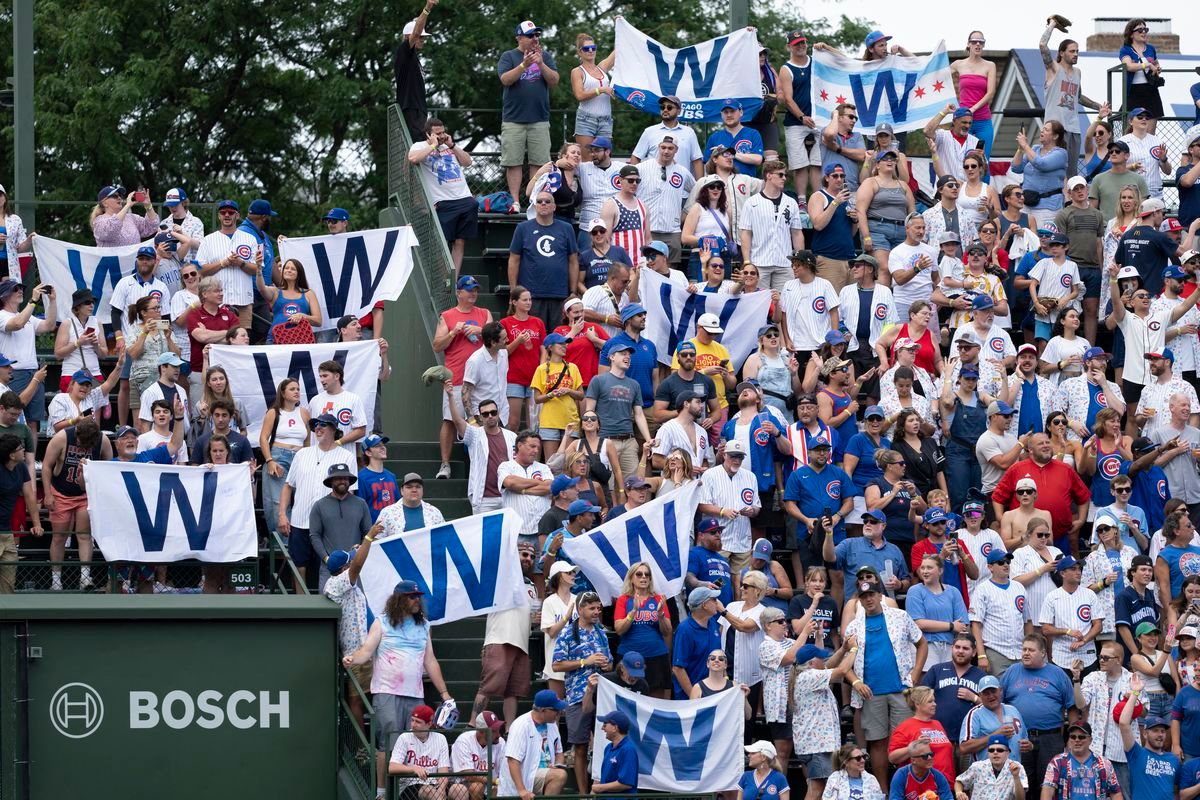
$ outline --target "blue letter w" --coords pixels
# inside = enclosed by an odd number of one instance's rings
[[[104,289],[106,282],[113,288],[122,277],[120,259],[116,256],[103,256],[96,262],[90,286],[83,273],[83,268],[80,251],[68,248],[67,252],[68,266],[74,280],[76,289],[90,289],[94,296],[98,299],[104,296]],[[102,313],[108,313],[106,308]]]
[[[898,98],[892,70],[884,70],[876,74],[872,95],[869,102],[866,99],[861,75],[853,73],[849,75],[854,100],[860,115],[860,124],[865,128],[873,129],[876,124],[882,93],[886,90],[893,123],[904,123],[907,119],[907,105],[909,96],[916,82],[917,73],[904,73],[904,89]]]
[[[664,282],[659,289],[659,303],[666,316],[670,332],[668,347],[669,353],[674,353],[679,342],[686,340],[689,330],[692,326],[693,319],[697,319],[706,312],[706,297],[712,296],[697,292],[687,296],[678,322],[675,321],[671,299],[671,284]],[[719,314],[720,326],[727,330],[731,319],[737,308],[740,300],[737,296],[725,300]]]
[[[713,41],[713,48],[702,75],[695,46],[686,47],[676,51],[673,67],[668,67],[661,48],[656,42],[647,41],[646,45],[650,53],[654,57],[661,96],[675,95],[682,78],[685,65],[690,70],[695,98],[705,98],[711,96],[713,83],[717,74],[721,55],[729,37],[721,37]]]
[[[692,721],[690,741],[684,737],[681,718],[678,714],[654,710],[644,725],[639,721],[637,704],[627,698],[618,695],[616,699],[616,709],[624,712],[633,723],[629,733],[637,748],[639,759],[639,774],[648,775],[653,773],[654,763],[665,741],[670,753],[674,776],[676,781],[696,781],[702,778],[717,709],[711,706],[696,712]]]
[[[631,565],[642,561],[641,546],[644,543],[650,555],[658,565],[667,580],[680,578],[682,566],[677,535],[675,505],[674,501],[668,501],[662,510],[663,518],[662,532],[666,542],[666,553],[651,531],[645,518],[640,516],[629,519],[625,526],[629,564],[625,564],[607,539],[602,535],[593,534],[591,538],[597,548],[617,575],[622,576],[626,575]]]
[[[151,521],[136,474],[132,472],[121,472],[122,477],[136,516],[140,534],[145,552],[161,552],[164,547],[172,502],[177,505],[180,518],[184,526],[190,550],[204,550],[211,532],[212,518],[218,479],[216,472],[208,472],[204,475],[199,519],[194,515],[188,495],[179,475],[175,473],[162,473],[159,478],[159,487],[155,517]]]
[[[392,230],[386,234],[383,250],[377,269],[372,267],[366,249],[365,237],[359,236],[347,236],[342,266],[335,285],[329,258],[324,244],[314,244],[313,253],[321,282],[321,286],[325,287],[324,311],[328,318],[337,319],[344,315],[352,276],[357,271],[361,289],[361,299],[364,304],[372,298],[385,268],[389,263],[400,231]]]
[[[414,581],[426,595],[427,613],[430,619],[436,621],[445,617],[448,591],[448,558],[452,561],[472,606],[476,610],[494,606],[502,540],[503,515],[495,514],[484,517],[481,524],[481,563],[476,574],[476,568],[466,551],[453,524],[445,524],[429,530],[429,547],[432,581],[428,580],[417,565],[404,541],[400,540],[381,545],[399,576]]]

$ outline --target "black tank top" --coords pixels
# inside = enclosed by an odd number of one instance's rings
[[[729,690],[733,685],[732,679],[726,678],[726,684],[722,688],[714,690],[709,688],[708,685],[701,680],[700,685],[702,697],[706,697],[720,693]]]
[[[66,443],[61,463],[51,476],[51,484],[54,490],[64,497],[78,497],[86,494],[81,482],[82,474],[81,461],[88,458],[98,460],[101,456],[102,439],[98,437],[96,444],[90,451],[79,446],[76,442],[76,430],[73,425],[65,429]]]

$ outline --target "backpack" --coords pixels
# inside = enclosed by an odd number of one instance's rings
[[[485,213],[511,213],[514,203],[511,194],[506,191],[501,191],[477,197],[478,211]]]

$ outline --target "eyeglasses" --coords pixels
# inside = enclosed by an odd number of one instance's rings
[[[1131,493],[1132,490],[1131,487],[1123,487],[1119,488],[1113,488],[1113,492],[1116,493],[1126,494]]]
[[[596,52],[597,46],[593,44],[591,45],[584,45],[580,47],[580,50],[584,52]]]
[[[551,199],[536,199],[534,203],[538,205],[549,204],[553,204],[555,200]]]
[[[642,179],[631,177],[623,177],[621,179],[623,183],[640,183]]]
[[[478,412],[479,416],[487,418],[487,417],[491,417],[498,416],[499,414],[498,410],[494,410],[490,411],[482,411]]]

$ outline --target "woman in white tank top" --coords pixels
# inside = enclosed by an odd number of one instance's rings
[[[62,360],[62,378],[60,382],[60,391],[66,391],[72,374],[81,369],[100,378],[99,358],[108,356],[107,346],[100,326],[94,315],[95,299],[89,290],[84,289],[75,292],[72,298],[72,312],[59,327],[56,337],[54,349],[55,356]]]
[[[963,158],[963,167],[966,179],[960,189],[956,204],[961,220],[969,220],[972,224],[969,229],[977,231],[984,220],[999,214],[999,197],[989,184],[983,182],[983,178],[986,173],[987,163],[981,154],[973,150]],[[966,247],[975,241],[963,241],[961,246]]]
[[[300,402],[300,387],[296,378],[286,378],[279,384],[275,401],[265,414],[259,436],[259,445],[262,452],[268,454],[263,471],[263,497],[264,513],[269,533],[275,533],[280,495],[295,453],[309,442],[309,412]]]
[[[598,64],[596,63],[597,45],[589,34],[578,34],[577,39],[577,48],[580,64],[571,71],[572,91],[578,103],[574,135],[578,144],[587,148],[596,137],[611,137],[613,132],[612,100],[613,90],[607,73],[615,61],[615,50]]]

